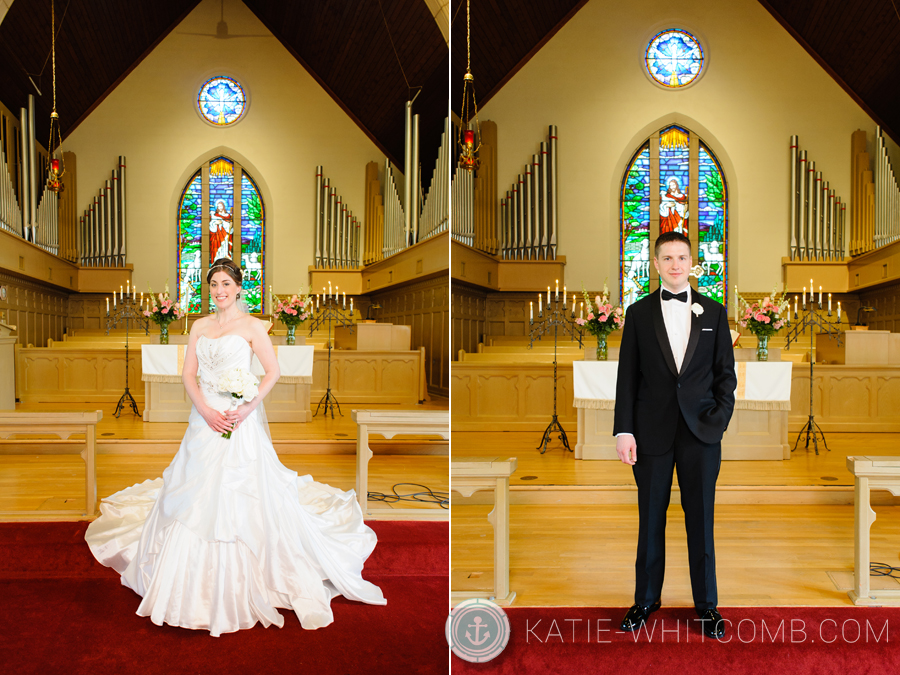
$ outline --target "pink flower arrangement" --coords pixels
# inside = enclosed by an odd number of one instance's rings
[[[586,317],[580,316],[574,320],[580,326],[584,327],[592,334],[596,336],[605,336],[613,331],[622,327],[625,321],[624,312],[621,306],[614,305],[610,302],[608,288],[605,283],[603,295],[596,295],[592,302],[587,292],[583,287],[584,304],[588,312]]]
[[[776,295],[774,289],[772,294],[752,303],[748,303],[743,297],[738,296],[739,306],[737,322],[741,327],[747,328],[756,336],[772,336],[788,322],[789,308],[789,301],[782,295]]]
[[[289,326],[295,326],[307,320],[310,316],[313,304],[308,296],[299,297],[296,293],[289,300],[283,301],[273,294],[272,298],[273,308],[272,312],[273,316]]]
[[[148,305],[149,309],[145,309],[142,313],[156,324],[162,326],[166,326],[170,323],[181,318],[184,314],[181,308],[170,299],[168,289],[163,293],[157,294],[155,298],[151,289]]]

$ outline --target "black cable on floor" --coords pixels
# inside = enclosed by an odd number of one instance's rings
[[[870,562],[870,576],[885,576],[897,579],[900,579],[900,568],[883,563],[875,562]]]
[[[389,505],[399,502],[414,502],[434,504],[438,504],[442,509],[449,509],[449,493],[445,492],[436,492],[424,485],[411,483],[397,483],[392,488],[392,494],[368,491],[368,500],[373,501],[386,503]],[[405,485],[414,486],[423,488],[423,491],[401,494],[397,492],[397,487]]]

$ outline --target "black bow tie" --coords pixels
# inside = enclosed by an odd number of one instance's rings
[[[674,294],[663,288],[662,293],[662,300],[666,301],[674,299],[675,300],[686,303],[688,298],[688,291],[686,290],[676,294]]]

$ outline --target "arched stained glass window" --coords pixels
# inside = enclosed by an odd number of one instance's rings
[[[659,234],[670,231],[682,232],[691,240],[694,263],[704,268],[696,286],[700,292],[720,302],[726,302],[728,243],[728,202],[726,181],[719,162],[705,143],[687,129],[677,126],[670,126],[653,135],[637,151],[628,164],[623,178],[620,202],[620,301],[626,307],[653,291],[658,285],[658,276],[652,263],[654,255],[652,246]]]
[[[654,80],[665,87],[676,88],[685,86],[693,82],[699,75],[704,65],[704,55],[702,47],[696,37],[687,31],[678,29],[667,29],[653,36],[646,49],[644,61],[647,71]]]
[[[261,313],[264,307],[263,292],[265,285],[265,210],[258,186],[237,162],[225,157],[219,157],[203,165],[192,177],[184,188],[178,210],[177,251],[178,284],[176,294],[177,302],[191,314],[201,314],[205,309],[212,311],[214,304],[209,296],[205,275],[216,258],[225,257],[239,261],[244,276],[242,295],[251,313]]]

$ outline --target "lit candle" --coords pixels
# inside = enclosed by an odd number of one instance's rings
[[[120,285],[120,300],[122,300],[124,299],[123,294],[123,286]]]
[[[841,316],[841,304],[839,300],[837,303],[837,315],[838,321],[840,324]]]
[[[576,304],[576,295],[577,294],[573,293],[572,306],[573,312]]]
[[[113,296],[113,308],[116,308],[116,297],[114,293]]]
[[[106,309],[108,315],[109,313],[110,308],[109,305],[109,298],[106,298]]]
[[[567,291],[566,292],[566,287],[564,284],[564,295],[563,300],[565,306],[565,299]]]
[[[350,304],[350,311],[351,317],[353,314],[353,300],[351,297]]]
[[[345,310],[347,305],[346,300],[346,292],[343,292],[343,307]]]
[[[803,287],[803,305],[804,311],[806,308],[806,287]]]
[[[583,319],[584,317],[583,307],[584,303],[582,302],[580,302],[580,318]]]
[[[539,299],[539,317],[542,316],[542,295],[540,294],[538,295]],[[548,294],[549,296],[549,292],[548,290]],[[548,301],[549,303],[549,299],[548,297]]]
[[[530,301],[530,321],[532,324],[534,319],[533,314],[533,301]]]
[[[822,287],[820,284],[819,289],[819,294],[818,303],[820,310],[822,306],[822,299],[823,301],[822,294]]]
[[[127,280],[126,283],[126,294],[130,294],[131,293],[130,286],[130,280]]]
[[[794,302],[794,317],[796,321],[798,314],[798,296],[795,295]]]
[[[329,297],[332,293],[332,285],[330,281],[329,281],[328,285],[329,291]]]
[[[550,300],[550,286],[548,286],[547,293],[547,298],[548,308],[549,310]]]
[[[555,283],[556,283],[555,292],[555,299],[557,302],[559,298],[558,287],[558,278]]]
[[[832,295],[833,294],[829,293],[828,298],[828,314],[830,315],[832,311]]]
[[[323,286],[322,295],[323,301],[324,303],[326,299],[327,301],[327,295],[326,288]]]

